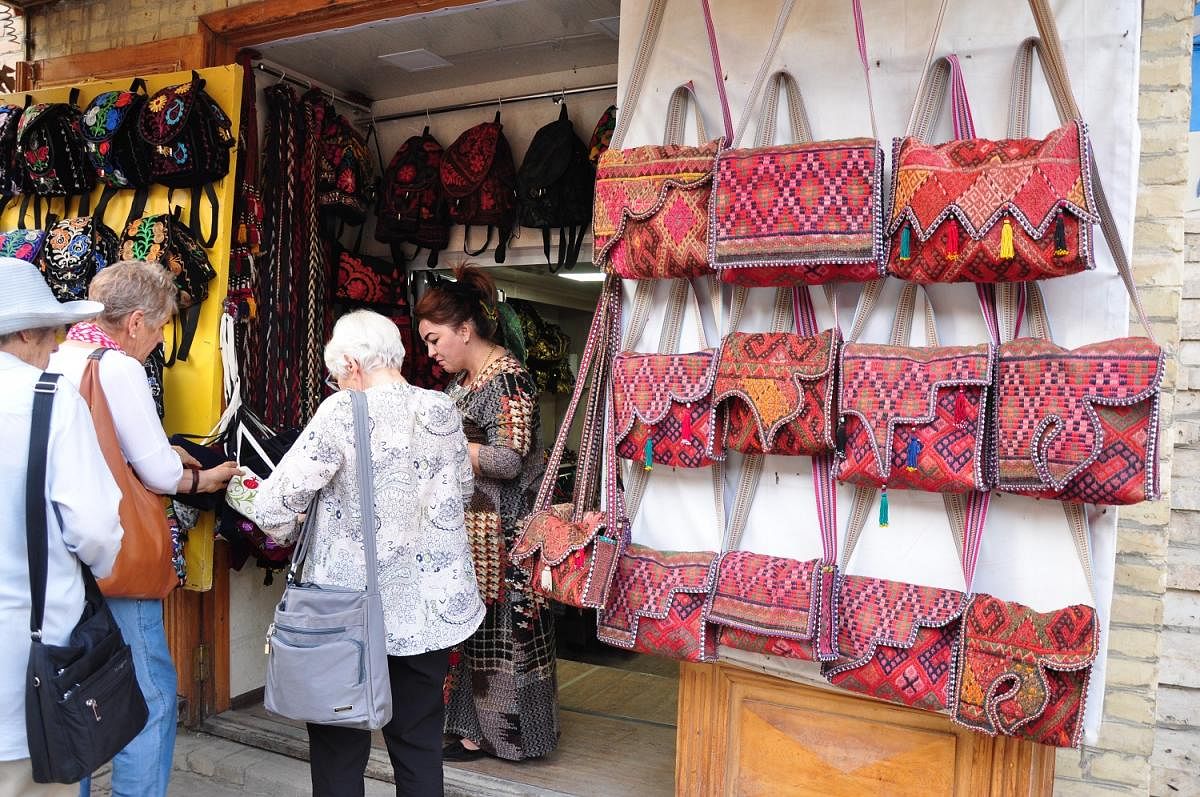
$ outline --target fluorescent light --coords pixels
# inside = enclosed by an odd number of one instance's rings
[[[603,272],[560,273],[556,275],[561,278],[578,282],[594,283],[595,282],[603,282],[606,276]]]
[[[450,62],[435,53],[425,49],[412,50],[394,53],[379,56],[379,60],[382,60],[392,65],[410,72],[416,72],[452,66]]]

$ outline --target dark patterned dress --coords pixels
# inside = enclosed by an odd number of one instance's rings
[[[445,732],[479,742],[482,749],[500,758],[515,760],[542,757],[555,749],[559,733],[553,612],[530,590],[529,577],[505,559],[506,567],[500,598],[488,607],[481,627],[461,645],[461,657],[452,670]],[[520,520],[529,513],[544,470],[539,427],[538,390],[532,377],[511,355],[505,354],[482,370],[472,388],[463,387],[461,374],[446,389],[461,412],[468,441],[482,443],[471,511],[496,511],[501,517],[506,548],[514,546]]]

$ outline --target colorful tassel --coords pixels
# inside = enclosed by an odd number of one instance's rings
[[[685,405],[685,409],[681,425],[681,435],[685,444],[690,444],[693,436],[692,420],[689,403]]]
[[[880,497],[879,522],[880,527],[889,527],[889,506],[887,490],[885,486],[881,491]]]
[[[644,444],[644,454],[643,471],[652,471],[653,467],[653,460],[654,448],[652,436],[648,433],[647,433]]]
[[[1065,222],[1061,211],[1056,219],[1054,233],[1055,256],[1062,257],[1068,254],[1066,238]]]
[[[902,228],[901,235],[899,260],[906,261],[911,259],[911,228],[907,225]]]
[[[958,225],[953,218],[947,220],[948,227],[947,232],[947,259],[951,261],[956,261],[959,256],[960,249]]]
[[[911,436],[907,444],[905,468],[909,471],[915,471],[917,468],[917,459],[922,448],[921,444],[915,436]]]
[[[969,403],[966,396],[965,391],[960,390],[957,394],[955,404],[954,417],[956,425],[962,425],[970,421],[969,408]]]
[[[1003,222],[1001,237],[999,258],[1003,260],[1010,260],[1014,258],[1014,254],[1013,232],[1011,222],[1007,217]]]

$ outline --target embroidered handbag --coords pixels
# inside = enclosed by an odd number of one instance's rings
[[[448,245],[450,222],[447,203],[441,185],[440,176],[443,148],[426,127],[421,135],[410,137],[396,152],[384,173],[380,196],[375,236],[378,241],[394,244],[410,243],[430,250],[427,262],[430,267],[437,266],[439,252]]]
[[[972,595],[963,616],[963,630],[955,659],[957,700],[951,708],[954,721],[992,736],[1003,735],[1025,738],[1038,743],[1062,747],[1079,746],[1092,667],[1099,650],[1099,625],[1094,607],[1079,603],[1049,612],[1038,612],[1024,605],[983,594]],[[1089,588],[1094,596],[1087,520],[1081,504],[1063,504]]]
[[[876,137],[814,142],[796,81],[786,70],[772,74],[758,122],[756,147],[739,148],[766,73],[794,3],[784,3],[758,77],[749,94],[733,147],[719,153],[713,178],[708,257],[724,282],[761,287],[876,279],[880,276],[883,257],[883,153]],[[794,144],[773,145],[779,87],[786,87]],[[860,58],[865,78],[873,132],[875,125],[861,8],[857,0],[853,4]]]
[[[1094,268],[1091,227],[1100,220],[1093,192],[1091,153],[1086,126],[1079,118],[1063,117],[1063,125],[1042,139],[1025,138],[1023,129],[1013,128],[1011,120],[1022,117],[1015,84],[1010,118],[1010,139],[992,140],[976,137],[957,57],[947,56],[926,69],[907,137],[894,141],[892,202],[887,231],[891,237],[887,271],[895,277],[920,282],[1015,282],[1063,276]],[[938,145],[926,143],[927,129],[950,79],[956,140]]]
[[[79,90],[72,87],[67,103],[28,104],[23,111],[17,129],[19,157],[23,159],[23,193],[41,196],[70,196],[88,193],[95,186],[95,173],[86,157],[80,121],[82,114],[77,105]]]
[[[48,230],[40,260],[42,272],[59,301],[86,299],[89,282],[99,271],[116,261],[119,245],[118,236],[95,215],[64,219],[55,223]]]
[[[616,105],[610,105],[599,118],[596,123],[588,143],[588,157],[593,166],[597,164],[602,154],[608,150],[616,125]]]
[[[716,153],[732,139],[732,124],[708,0],[700,2],[707,24],[708,44],[724,126],[725,138],[708,141],[692,81],[677,87],[670,97],[663,144],[622,149],[640,94],[667,4],[666,0],[652,0],[640,37],[639,45],[609,148],[598,159],[593,215],[594,261],[598,268],[628,279],[690,278],[712,272],[707,250],[708,208]],[[698,146],[682,146],[684,113],[689,97],[695,114]]]
[[[18,126],[25,109],[18,105],[0,103],[0,198],[5,202],[21,192],[23,176],[23,162],[18,153]]]
[[[993,378],[996,348],[988,343],[971,346],[937,346],[934,338],[926,348],[903,345],[908,338],[917,286],[908,282],[903,290],[890,344],[846,343],[842,352],[839,401],[838,478],[844,482],[863,486],[951,493],[985,489],[986,469],[984,459],[988,393]],[[931,304],[926,296],[927,338],[934,330]],[[881,506],[881,523],[886,520],[886,491]]]
[[[529,574],[532,590],[560,603],[581,608],[603,608],[620,554],[621,531],[608,529],[605,512],[600,511],[598,493],[601,445],[605,439],[603,427],[604,399],[607,394],[607,375],[615,325],[619,325],[619,283],[610,276],[600,297],[583,352],[572,396],[551,453],[532,513],[526,519],[510,556],[514,564]],[[580,456],[576,465],[574,486],[569,503],[552,504],[555,484],[579,402],[584,395],[588,396],[581,433]],[[616,461],[609,450],[607,467],[616,468]]]
[[[688,353],[667,353],[677,347],[683,316],[683,305],[690,285],[684,279],[673,283],[670,304],[665,315],[658,354],[623,351],[614,358],[612,369],[614,404],[613,423],[617,456],[640,462],[647,471],[655,464],[692,468],[709,467],[721,451],[712,439],[715,429],[712,396],[717,364],[716,352],[711,349]],[[637,302],[649,302],[649,293],[640,291]],[[645,315],[635,309],[635,316]],[[698,301],[694,310],[699,314]]]
[[[661,551],[637,544],[630,544],[620,557],[606,604],[599,614],[597,625],[597,639],[608,644],[642,653],[695,662],[713,661],[716,653],[716,628],[708,624],[704,615],[707,598],[715,578],[717,557],[715,551],[683,552]]]
[[[464,236],[464,253],[473,256],[481,255],[490,246],[493,228],[498,228],[499,236],[495,256],[496,263],[504,263],[508,245],[516,225],[516,171],[510,147],[497,111],[493,122],[479,124],[462,133],[444,152],[440,166],[441,187],[448,203],[450,221],[467,227]],[[473,251],[469,248],[470,227],[473,223],[487,226],[487,238],[483,246]]]
[[[713,401],[717,409],[716,432],[712,439],[720,441],[720,449],[730,449],[749,454],[816,455],[834,450],[833,426],[835,375],[841,335],[837,328],[810,335],[782,331],[789,304],[795,307],[794,313],[813,313],[807,288],[778,291],[774,326],[771,332],[750,333],[736,331],[747,289],[740,287],[735,291],[732,330],[723,340],[718,355]]]
[[[341,115],[335,112],[325,116],[323,129],[319,138],[321,147],[316,178],[317,204],[323,214],[330,215],[352,225],[362,224],[365,219],[371,191],[372,173],[366,139]]]
[[[405,302],[405,285],[403,271],[387,259],[358,254],[357,245],[354,252],[339,248],[335,277],[335,298],[376,305],[395,306]]]
[[[18,229],[9,231],[0,232],[0,256],[14,258],[37,264],[45,243],[47,231],[39,229]]]
[[[137,134],[137,125],[142,107],[147,99],[145,81],[137,77],[127,90],[102,92],[89,103],[82,116],[82,133],[88,158],[96,172],[97,181],[108,188],[134,188],[150,185],[151,146]]]
[[[191,80],[159,90],[147,100],[138,117],[138,132],[151,148],[150,170],[155,183],[171,187],[201,187],[219,180],[229,172],[230,151],[235,145],[231,121],[215,100],[204,90],[205,80],[194,70]]]

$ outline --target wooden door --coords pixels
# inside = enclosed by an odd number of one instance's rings
[[[1052,794],[1055,749],[1007,738],[990,738],[958,726],[945,716],[892,705],[817,686],[806,685],[723,664],[703,665],[683,664],[681,672],[675,793],[692,797],[703,795],[819,795],[825,797],[876,795],[927,797],[1008,797]]]

